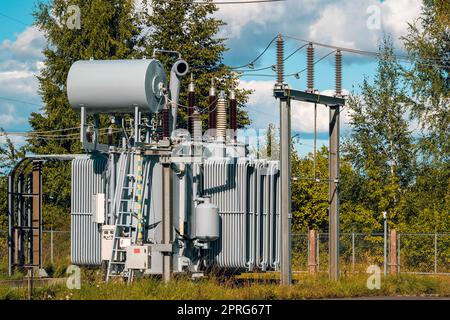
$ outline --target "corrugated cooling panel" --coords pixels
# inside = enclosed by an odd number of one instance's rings
[[[262,270],[278,269],[279,261],[279,206],[277,202],[277,196],[279,192],[278,179],[278,162],[274,161],[240,159],[236,161],[228,159],[208,159],[204,165],[204,193],[212,196],[212,202],[218,205],[221,222],[221,237],[213,243],[208,259],[216,266],[220,268],[241,269],[251,270],[255,268]]]
[[[71,260],[74,265],[87,265],[92,266],[101,264],[101,234],[98,225],[92,222],[92,195],[105,192],[105,179],[104,174],[107,163],[107,158],[103,157],[86,157],[75,158],[72,162],[71,201]]]

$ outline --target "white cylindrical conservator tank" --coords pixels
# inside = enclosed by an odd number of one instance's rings
[[[213,241],[219,238],[220,234],[220,219],[218,211],[218,207],[214,204],[210,202],[210,198],[205,198],[203,203],[198,205],[195,210],[195,236],[198,240],[203,241]]]
[[[166,75],[163,66],[158,60],[152,59],[144,59],[140,60],[88,60],[75,62],[70,68],[67,80],[67,92],[70,105],[77,110],[84,106],[86,111],[90,113],[126,113],[133,112],[138,105],[140,112],[157,112],[163,109],[164,103],[164,97],[161,93],[161,88],[166,86]]]

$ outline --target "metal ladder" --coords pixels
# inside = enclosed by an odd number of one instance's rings
[[[127,153],[123,162],[119,169],[120,175],[118,185],[120,189],[116,191],[116,196],[120,197],[119,201],[115,203],[115,213],[117,217],[115,223],[113,243],[111,257],[108,263],[108,267],[106,277],[106,283],[113,277],[125,277],[127,276],[125,268],[126,254],[126,250],[120,247],[120,239],[130,239],[130,245],[133,241],[133,221],[136,217],[133,209],[133,205],[136,194],[136,180],[135,175],[131,172],[132,167],[131,163],[134,159]]]

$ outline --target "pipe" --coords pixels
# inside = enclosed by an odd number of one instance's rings
[[[171,94],[172,114],[172,130],[176,129],[179,98],[180,89],[181,77],[185,76],[188,73],[189,69],[187,62],[179,58],[172,67],[170,74],[170,80],[169,89]]]
[[[110,198],[109,217],[109,221],[107,218],[106,222],[110,224],[112,224],[114,211],[114,200],[115,196],[116,176],[116,171],[115,154],[111,152],[110,155],[110,161],[109,165],[110,171],[109,192],[110,193],[109,198]]]
[[[172,214],[173,210],[172,203],[173,196],[172,191],[172,172],[171,168],[170,163],[167,158],[161,159],[163,169],[162,194],[162,210],[163,214],[162,221],[162,228],[163,244],[168,245],[172,244],[173,236],[173,219]],[[170,281],[172,277],[173,266],[172,253],[166,252],[163,256],[163,281],[166,283]]]

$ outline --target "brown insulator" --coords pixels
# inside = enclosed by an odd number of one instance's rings
[[[236,141],[237,135],[237,103],[236,94],[234,90],[230,90],[230,101],[229,114],[230,128],[232,132],[231,140]]]
[[[168,139],[170,136],[170,113],[168,108],[164,108],[162,112],[162,133],[163,139]]]
[[[307,91],[310,92],[314,92],[314,48],[312,43],[310,43],[307,49]]]
[[[211,86],[209,94],[209,105],[208,116],[209,114],[208,121],[208,128],[211,129],[216,129],[217,125],[217,116],[216,107],[217,103],[216,90],[214,84],[214,80],[211,81]]]
[[[188,108],[187,112],[188,120],[188,130],[191,135],[193,134],[193,121],[192,116],[195,104],[195,87],[193,79],[193,75],[191,73],[191,81],[189,85],[188,96]]]
[[[280,35],[279,34],[276,42],[277,44],[277,83],[281,85],[282,84],[284,83],[284,40],[282,36]]]
[[[113,130],[111,126],[108,128],[107,135],[108,145],[112,145],[113,143]]]
[[[341,50],[337,50],[335,58],[336,78],[336,86],[335,90],[336,92],[336,96],[341,96],[342,94],[342,54]]]
[[[91,143],[93,139],[93,133],[91,127],[88,127],[86,131],[86,138],[87,142]]]

